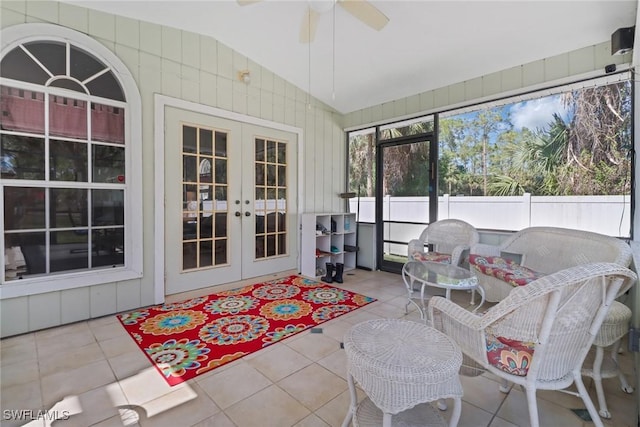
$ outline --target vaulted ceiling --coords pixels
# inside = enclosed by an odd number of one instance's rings
[[[296,1],[267,0],[257,1],[215,0],[185,1],[93,1],[64,1],[115,14],[211,36],[343,113],[401,98],[559,54],[608,41],[616,29],[636,25],[638,0],[618,1],[610,0],[526,1],[522,0],[370,1],[390,21],[379,31],[365,24],[346,9],[323,4],[334,0]],[[300,38],[301,26],[309,23],[307,13],[310,2],[317,9],[315,37],[311,43],[301,43]]]

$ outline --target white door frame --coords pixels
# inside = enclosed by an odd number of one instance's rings
[[[300,128],[221,109],[155,93],[154,98],[154,280],[154,304],[162,304],[165,299],[165,241],[164,226],[165,222],[164,205],[165,178],[164,173],[165,152],[164,148],[165,140],[165,107],[172,107],[241,122],[293,133],[297,135],[298,185],[297,198],[298,218],[302,212],[303,200],[302,196],[304,187],[302,170],[303,152],[303,130]],[[296,251],[299,265],[300,241],[298,236]],[[294,230],[297,234],[300,230]]]

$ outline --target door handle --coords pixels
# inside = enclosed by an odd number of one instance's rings
[[[236,217],[240,217],[241,216],[241,212],[237,211],[236,210],[235,215]]]
[[[248,211],[245,211],[245,216],[247,216],[247,217],[251,215],[252,214]]]

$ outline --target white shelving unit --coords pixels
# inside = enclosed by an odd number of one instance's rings
[[[356,213],[306,213],[302,216],[301,245],[301,275],[313,278],[319,278],[323,275],[315,274],[319,268],[325,269],[326,263],[344,263],[344,271],[353,270],[356,265]]]

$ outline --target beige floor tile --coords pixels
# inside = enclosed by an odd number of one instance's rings
[[[96,342],[93,342],[81,347],[71,348],[67,348],[39,357],[39,361],[40,373],[43,377],[68,370],[79,368],[79,367],[105,359],[104,355],[101,348]]]
[[[0,367],[4,368],[15,363],[22,363],[26,361],[37,360],[38,355],[36,345],[35,334],[22,335],[22,336],[3,339],[0,343]]]
[[[538,399],[548,401],[567,409],[578,408],[586,408],[581,397],[562,392],[550,390],[539,390],[537,394]],[[574,384],[567,389],[572,392],[578,392]],[[520,385],[515,385],[514,388],[524,393],[524,389]],[[595,391],[591,394],[593,399],[595,397]]]
[[[272,381],[246,362],[244,362],[221,372],[210,376],[202,380],[196,379],[201,387],[213,400],[223,410],[236,403],[271,385]]]
[[[312,414],[306,417],[298,423],[297,423],[292,427],[330,427],[329,425],[316,415]]]
[[[273,345],[278,343],[275,343],[259,349],[253,352],[246,355],[240,359],[236,359],[238,360],[242,360],[246,361],[256,357],[260,357],[278,347],[278,345]],[[291,337],[288,337],[284,339],[291,339]]]
[[[36,333],[36,340],[38,356],[41,359],[62,351],[67,351],[70,349],[82,347],[96,342],[94,335],[85,323],[79,323],[72,326],[79,325],[74,328],[66,329],[68,333],[61,334],[57,333],[53,330],[46,330],[47,334]]]
[[[40,371],[37,359],[31,359],[21,362],[13,363],[9,365],[3,366],[0,369],[0,383],[3,388],[31,382],[35,381],[39,381],[40,375]]]
[[[411,307],[407,315],[406,315],[402,317],[402,319],[407,320],[423,323],[426,321],[422,319],[420,311],[414,306],[412,311]]]
[[[285,427],[292,426],[299,422],[310,414],[310,411],[300,403],[276,385],[273,385],[251,396],[250,397],[235,404],[225,411],[228,417],[239,427]]]
[[[389,304],[402,308],[403,312],[408,301],[406,294],[402,294],[402,295],[397,296],[385,302]],[[409,309],[413,308],[415,311],[416,307],[412,304],[407,308]]]
[[[480,408],[491,413],[495,413],[506,398],[507,394],[500,392],[498,388],[499,384],[483,376],[469,377],[461,375],[460,378],[463,388],[463,401]]]
[[[369,320],[378,319],[381,317],[375,313],[365,310],[359,310],[354,311],[356,312],[349,313],[341,317],[341,319],[354,325],[361,322]]]
[[[380,317],[385,318],[399,318],[405,315],[404,308],[399,307],[395,305],[383,302],[376,302],[364,308]]]
[[[131,427],[141,427],[136,420],[138,419],[137,414],[133,419],[121,416],[122,415],[117,415],[90,426],[93,427],[124,427],[122,426]]]
[[[220,412],[200,422],[193,425],[192,427],[236,427],[236,425],[230,420],[226,414]]]
[[[1,339],[0,342],[0,355],[4,354],[5,350],[17,345],[24,345],[28,343],[33,343],[35,346],[35,333],[26,333],[24,334],[18,335]]]
[[[298,339],[282,342],[303,355],[313,361],[319,360],[340,349],[340,343],[332,338],[328,337],[323,334],[308,334]]]
[[[237,365],[241,365],[245,363],[252,357],[264,351],[266,352],[271,351],[271,348],[265,348],[253,353],[227,363],[217,367],[209,371],[197,376],[197,381],[203,380],[211,376],[216,375],[226,370],[233,368]]]
[[[582,420],[570,410],[554,404],[546,400],[538,399],[538,407],[539,421],[541,426],[554,426],[573,427],[582,426]],[[500,409],[496,415],[501,418],[507,421],[518,425],[522,427],[526,427],[530,426],[528,408],[525,394],[516,388],[512,388]]]
[[[119,321],[114,322],[93,324],[90,323],[89,325],[97,341],[104,341],[113,338],[121,336],[128,336],[128,334],[124,327],[121,325]]]
[[[276,347],[271,351],[267,352],[257,357],[246,359],[247,363],[255,368],[272,381],[276,382],[309,365],[313,362],[288,346],[281,345]]]
[[[156,368],[150,367],[126,378],[119,380],[118,384],[122,390],[127,400],[128,404],[140,407],[144,407],[148,402],[157,401],[165,396],[169,396],[169,404],[180,405],[180,398],[184,401],[191,400],[195,396],[190,392],[191,388],[187,382],[170,387]],[[154,416],[151,412],[148,416]]]
[[[124,335],[101,341],[98,343],[107,358],[111,358],[125,353],[138,351],[140,352],[142,351],[131,337],[127,335]]]
[[[78,395],[101,386],[111,383],[115,381],[115,376],[106,360],[100,360],[74,369],[64,370],[41,378],[43,405],[51,405],[67,396]]]
[[[493,414],[473,405],[463,401],[461,415],[460,419],[458,423],[458,427],[481,427],[488,426],[491,421]],[[453,404],[451,399],[447,399],[448,409],[442,412],[441,413],[446,420],[450,420],[452,412]]]
[[[70,335],[82,335],[85,333],[90,332],[90,329],[86,321],[78,322],[66,325],[46,329],[35,332],[36,340],[40,343],[41,341],[45,341],[52,338],[59,337],[69,334]]]
[[[0,397],[0,408],[4,411],[8,411],[33,410],[35,411],[44,409],[40,388],[40,380],[25,383],[12,386],[5,386],[3,382]],[[9,417],[5,417],[5,413],[3,411],[3,417],[2,426],[5,427],[23,426],[29,420],[21,419],[17,419],[13,416]]]
[[[624,426],[637,427],[637,416],[638,410],[635,403],[637,398],[634,391],[634,395],[625,394],[624,396],[611,394],[607,394],[606,400],[608,409],[611,414],[611,419],[612,425],[622,427]],[[593,399],[597,409],[600,409],[595,398],[595,397]],[[595,393],[591,393],[594,397]]]
[[[90,328],[96,328],[94,327],[110,324],[119,324],[119,321],[115,315],[106,315],[108,316],[104,316],[97,318],[89,320],[87,322]]]
[[[90,426],[116,416],[119,416],[119,406],[127,403],[121,390],[117,396],[113,392],[114,388],[106,386],[97,388],[81,394],[77,396],[72,396],[72,399],[67,398],[55,405],[56,410],[68,410],[74,414],[65,420],[60,420],[55,423],[55,427],[81,427]]]
[[[191,392],[195,394],[194,398],[183,402],[178,405],[174,405],[168,406],[166,410],[159,410],[164,407],[153,405],[161,402],[150,402],[145,405],[146,412],[140,414],[139,422],[140,426],[162,427],[191,426],[202,421],[210,418],[221,411],[220,409],[200,387],[197,383],[193,382],[189,384]],[[163,398],[163,403],[167,402],[167,398]]]
[[[349,409],[350,401],[349,391],[345,390],[336,397],[315,411],[316,415],[329,425],[333,427],[340,427]],[[358,390],[358,401],[361,401],[365,396],[361,390]]]
[[[365,289],[360,289],[355,292],[362,294],[368,297],[376,299],[379,302],[384,302],[392,299],[397,296],[393,291],[390,293],[383,289],[372,287],[368,287]]]
[[[123,379],[136,374],[148,368],[153,366],[151,362],[141,350],[137,349],[134,351],[128,352],[109,358],[108,361],[117,379]]]
[[[335,374],[346,380],[347,378],[347,359],[345,351],[341,350],[332,353],[328,356],[322,359],[320,359],[317,363],[330,371]]]
[[[518,425],[516,424],[511,423],[501,418],[497,417],[494,417],[489,426],[490,427],[518,427]]]
[[[322,406],[337,396],[342,392],[347,389],[347,384],[345,380],[317,364],[313,364],[297,372],[278,382],[278,385],[305,406],[313,411]]]
[[[353,325],[350,323],[343,320],[341,317],[332,320],[320,326],[322,330],[323,335],[330,337],[334,339],[339,342],[342,342],[345,334]]]

